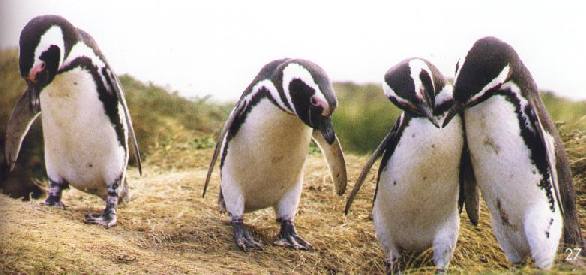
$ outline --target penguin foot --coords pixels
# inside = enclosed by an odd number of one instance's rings
[[[251,250],[262,250],[263,248],[261,243],[253,238],[251,232],[245,228],[242,219],[233,219],[231,222],[233,228],[234,240],[237,246],[243,251],[247,252]]]
[[[309,250],[312,248],[310,244],[299,236],[295,231],[295,228],[291,220],[281,220],[281,229],[277,239],[274,243],[275,245],[282,246],[290,247],[295,249],[304,250]]]
[[[86,214],[84,222],[87,224],[97,224],[102,225],[106,228],[114,227],[117,223],[117,217],[115,213],[107,212],[109,213],[102,213],[98,214],[90,213]]]
[[[438,268],[437,267],[436,272],[435,274],[440,275],[447,274],[447,272],[445,268]]]
[[[49,196],[41,205],[45,206],[56,207],[64,209],[66,208],[65,204],[60,200],[60,198],[52,196]]]

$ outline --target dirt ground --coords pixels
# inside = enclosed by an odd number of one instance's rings
[[[139,176],[135,169],[130,169],[129,176],[133,198],[129,204],[119,209],[118,226],[108,229],[83,223],[84,214],[101,210],[104,203],[97,197],[72,189],[64,193],[65,210],[40,206],[41,199],[24,202],[0,194],[0,270],[7,272],[44,273],[155,273],[160,274],[183,273],[380,273],[384,271],[382,250],[375,238],[370,213],[376,170],[373,170],[354,204],[350,215],[344,217],[343,210],[346,197],[335,196],[325,163],[320,155],[309,156],[305,171],[305,185],[296,221],[298,233],[313,245],[313,251],[297,251],[272,245],[279,229],[272,210],[259,211],[245,216],[245,221],[265,246],[265,250],[245,253],[234,245],[227,215],[220,213],[216,204],[219,180],[216,170],[206,198],[200,197],[211,150],[205,150],[192,168],[176,169],[146,164],[144,175]],[[478,228],[472,228],[463,212],[461,216],[461,229],[456,251],[450,266],[450,272],[532,271],[531,267],[513,268],[507,263],[490,230],[488,213],[484,207]],[[405,256],[402,263],[407,272],[433,272],[430,250],[419,254]],[[347,155],[350,190],[366,158]],[[564,260],[565,254],[561,249],[554,271],[586,272],[584,268],[569,264]],[[586,212],[579,206],[582,226],[586,226]]]

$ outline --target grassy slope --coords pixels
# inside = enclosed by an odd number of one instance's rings
[[[103,203],[99,199],[76,190],[67,191],[63,197],[68,209],[52,209],[39,206],[40,200],[23,202],[0,195],[0,216],[4,218],[0,230],[0,270],[32,272],[47,271],[51,273],[64,272],[96,273],[131,272],[171,273],[232,272],[271,273],[276,272],[327,273],[331,272],[370,273],[383,271],[382,252],[374,236],[372,222],[369,215],[375,177],[373,172],[354,205],[352,213],[347,217],[342,214],[344,199],[335,196],[325,163],[319,155],[310,155],[305,173],[305,186],[297,218],[298,232],[314,245],[315,251],[296,251],[270,245],[279,230],[272,211],[266,210],[247,215],[247,222],[266,245],[265,251],[242,253],[233,245],[231,232],[226,215],[219,213],[216,206],[219,179],[216,172],[213,178],[211,188],[205,199],[200,196],[211,149],[198,150],[199,156],[194,159],[195,166],[188,169],[158,168],[148,161],[145,175],[139,177],[133,168],[129,174],[133,195],[131,203],[119,210],[119,226],[108,230],[81,222],[86,212],[101,210]],[[489,217],[484,206],[478,228],[472,228],[462,214],[462,227],[456,252],[452,261],[452,271],[504,271],[510,268],[490,232]],[[403,264],[411,271],[432,271],[429,252],[407,256]],[[348,169],[351,182],[357,177],[365,158],[348,155]],[[586,226],[586,215],[583,203],[580,210],[582,226]],[[559,264],[556,271],[571,270],[571,265]],[[557,262],[562,263],[563,252]],[[531,270],[526,266],[523,271]],[[585,196],[581,195],[582,204]]]
[[[224,272],[240,271],[253,273],[262,272],[354,272],[369,273],[382,271],[382,252],[375,238],[369,214],[374,182],[374,172],[358,197],[350,217],[342,214],[344,199],[334,196],[326,167],[320,156],[313,155],[309,159],[305,174],[305,185],[297,221],[299,233],[314,245],[315,250],[308,252],[295,251],[269,245],[279,230],[271,211],[261,211],[247,216],[247,221],[267,246],[263,252],[241,253],[232,243],[231,230],[227,223],[227,217],[217,211],[216,202],[218,176],[214,175],[212,187],[205,200],[200,197],[206,168],[211,155],[212,135],[224,118],[228,108],[208,103],[204,98],[190,102],[153,85],[145,85],[126,76],[121,79],[126,92],[146,161],[144,176],[138,177],[135,170],[131,169],[130,180],[134,197],[129,205],[120,209],[119,226],[108,230],[95,226],[84,225],[81,221],[86,212],[100,210],[104,205],[99,199],[75,190],[66,191],[64,201],[68,206],[67,210],[45,208],[38,205],[41,200],[23,202],[0,195],[0,271],[103,273],[124,272],[181,273],[188,272],[205,273],[209,271]],[[364,153],[372,149],[391,126],[397,113],[376,85],[356,85],[349,83],[336,83],[340,105],[333,119],[346,151]],[[569,102],[547,95],[545,101],[555,118],[569,120],[562,127],[575,176],[581,222],[586,227],[586,135],[575,129],[585,129],[583,116],[586,110],[583,102]],[[476,229],[470,227],[464,216],[458,246],[452,262],[452,270],[461,271],[507,270],[508,266],[490,231],[488,214],[483,208],[481,225]],[[22,90],[22,84],[15,72],[16,61],[15,52],[0,54],[0,126],[5,124],[11,104]],[[43,172],[39,149],[41,145],[40,130],[34,129],[27,148],[31,151],[23,159],[24,166]],[[431,270],[430,252],[406,257],[404,265],[411,270]],[[348,154],[350,188],[366,158]],[[566,270],[571,267],[563,264],[557,270]],[[3,134],[0,128],[0,146]]]

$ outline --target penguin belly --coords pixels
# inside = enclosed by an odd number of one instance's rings
[[[42,91],[40,98],[41,104],[43,133],[45,145],[45,159],[48,176],[55,181],[60,181],[64,180],[78,189],[90,193],[95,194],[105,199],[107,195],[106,186],[122,176],[125,169],[128,158],[126,151],[119,142],[113,125],[106,113],[104,105],[100,99],[93,79],[89,72],[76,67],[70,71],[57,75],[51,84]],[[122,111],[118,105],[119,113]]]
[[[556,201],[554,205],[554,211],[551,210],[545,191],[538,186],[541,179],[541,175],[530,157],[530,151],[521,136],[521,132],[515,106],[502,96],[498,95],[490,98],[466,111],[466,129],[472,161],[477,181],[491,214],[494,234],[509,260],[514,263],[522,261],[525,257],[532,256],[538,266],[545,267],[552,262],[561,236],[562,220]]]
[[[455,117],[451,123],[444,129],[439,129],[432,125],[426,118],[412,118],[406,127],[396,147],[394,152],[380,176],[373,212],[373,216],[377,238],[387,250],[395,251],[399,249],[404,249],[412,251],[421,251],[427,249],[437,242],[443,242],[445,247],[453,247],[457,238],[459,227],[459,218],[457,205],[459,189],[459,168],[463,142],[461,121],[459,117]]]
[[[221,184],[222,190],[237,190],[244,202],[244,213],[268,207],[275,207],[289,191],[301,192],[303,166],[306,159],[311,138],[311,129],[302,122],[297,116],[283,112],[266,99],[262,99],[248,114],[246,119],[235,136],[230,140],[222,169],[222,179]]]

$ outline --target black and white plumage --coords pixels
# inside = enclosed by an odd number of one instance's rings
[[[245,250],[262,247],[243,226],[243,213],[269,207],[274,208],[281,226],[279,237],[275,244],[293,247],[297,249],[306,249],[311,246],[295,233],[293,223],[300,197],[303,179],[303,168],[312,136],[322,150],[330,168],[336,191],[340,195],[345,192],[347,179],[343,154],[331,122],[331,116],[337,104],[333,88],[325,72],[319,67],[310,61],[298,59],[283,59],[273,61],[263,67],[256,77],[246,89],[232,111],[219,137],[209,169],[204,189],[204,196],[217,158],[220,157],[221,182],[220,203],[227,211],[231,217],[236,245]]]
[[[395,264],[402,250],[415,251],[424,251],[432,246],[434,252],[433,259],[439,271],[447,268],[455,247],[459,229],[459,221],[458,200],[465,201],[464,196],[470,196],[468,203],[479,203],[473,175],[467,154],[462,122],[459,115],[446,129],[441,129],[438,125],[452,104],[452,88],[435,66],[426,60],[419,58],[410,58],[389,69],[384,78],[383,87],[386,96],[398,107],[404,111],[397,120],[394,127],[381,143],[365,166],[346,204],[346,214],[355,196],[365,179],[368,172],[376,160],[382,155],[373,205],[373,217],[377,238],[383,247],[385,254],[385,261],[389,268],[396,269]],[[468,213],[473,223],[477,222],[478,212]],[[460,192],[461,187],[468,187],[471,192]]]
[[[140,172],[140,157],[131,119],[119,81],[113,72],[91,36],[73,25],[62,17],[53,15],[37,16],[29,21],[22,31],[20,39],[19,65],[22,78],[27,81],[27,89],[16,105],[8,122],[5,157],[11,169],[15,164],[21,144],[33,121],[42,111],[42,122],[45,150],[45,164],[50,183],[49,194],[44,205],[62,206],[61,197],[62,190],[71,185],[81,190],[99,196],[107,202],[103,213],[86,215],[86,223],[95,223],[110,227],[116,224],[116,208],[120,200],[128,200],[128,188],[125,177],[129,154],[128,138],[130,137]]]
[[[464,110],[466,118],[466,131],[472,162],[479,187],[492,215],[493,232],[510,262],[518,264],[528,257],[532,257],[536,266],[545,269],[552,266],[562,232],[563,216],[570,222],[576,222],[575,211],[574,193],[569,165],[559,136],[540,98],[535,84],[529,72],[511,46],[493,37],[487,37],[476,41],[463,60],[459,62],[456,74],[454,93],[455,101],[443,125],[449,124],[451,115]],[[570,229],[580,231],[576,223],[574,227],[566,225]]]

